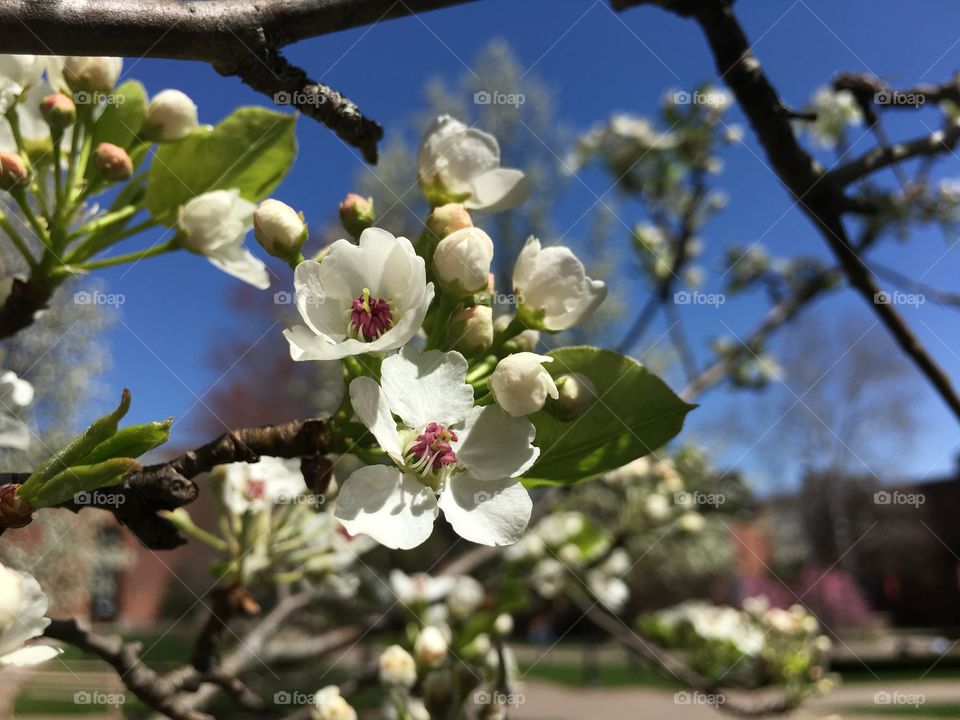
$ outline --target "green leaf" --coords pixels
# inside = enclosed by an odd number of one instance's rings
[[[256,202],[270,194],[282,180],[292,163],[296,154],[295,117],[256,107],[239,108],[214,128],[198,128],[178,142],[159,145],[149,171],[147,190],[147,208],[158,221],[169,226],[175,225],[177,209],[193,197],[213,190],[237,188],[245,199]]]
[[[130,391],[124,388],[119,406],[113,411],[95,421],[82,433],[60,450],[52,455],[39,466],[23,485],[18,494],[24,499],[32,503],[42,486],[55,475],[75,464],[100,444],[116,433],[119,422],[129,410],[131,399]]]
[[[92,147],[96,148],[101,142],[108,142],[128,150],[134,146],[145,119],[147,111],[147,94],[142,84],[136,81],[129,81],[116,88],[102,114],[95,123],[93,131]]]
[[[96,464],[112,458],[135,458],[168,441],[172,422],[172,418],[162,422],[152,422],[128,426],[119,430],[116,434],[99,444],[87,455],[79,463],[86,465]]]
[[[104,487],[116,486],[129,474],[140,469],[140,464],[129,458],[115,458],[95,465],[81,465],[67,468],[47,481],[30,500],[31,506],[35,509],[54,506],[72,499],[79,493],[87,492]]]
[[[534,444],[541,449],[541,456],[522,480],[526,486],[568,484],[597,476],[626,464],[659,448],[678,434],[682,427],[686,414],[696,406],[685,403],[662,381],[633,359],[611,351],[585,346],[558,349],[548,354],[555,360],[544,365],[554,378],[573,371],[589,378],[597,389],[598,398],[583,415],[570,420],[562,420],[550,414],[549,407],[529,417],[537,429]]]

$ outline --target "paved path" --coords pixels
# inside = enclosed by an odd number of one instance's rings
[[[537,680],[524,683],[522,704],[510,714],[511,720],[583,720],[587,718],[602,718],[606,720],[714,720],[720,717],[731,717],[703,704],[679,704],[674,701],[674,692],[644,688],[572,688]],[[922,702],[929,703],[953,702],[960,705],[960,676],[956,682],[942,681],[859,683],[841,686],[826,696],[810,702],[792,716],[798,720],[826,717],[844,710],[851,705],[873,705],[876,693],[887,693],[887,697],[896,698],[903,702],[910,700],[909,696],[922,696]],[[890,715],[858,715],[847,715],[858,720],[890,720]]]

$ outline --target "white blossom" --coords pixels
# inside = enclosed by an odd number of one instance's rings
[[[468,575],[457,576],[447,597],[447,604],[453,616],[460,619],[467,619],[478,609],[483,602],[485,596],[485,592],[481,584],[474,578]]]
[[[219,269],[260,289],[266,289],[270,283],[265,265],[244,247],[244,237],[251,227],[255,205],[241,197],[238,189],[212,191],[194,197],[180,208],[178,222],[182,245],[192,252],[203,255]]]
[[[272,198],[260,203],[255,212],[253,218],[256,239],[265,250],[273,256],[284,257],[299,252],[306,238],[306,226],[300,214],[287,204]]]
[[[306,488],[300,468],[299,460],[262,456],[258,463],[235,462],[231,464],[219,466],[214,470],[223,477],[223,501],[228,510],[237,515],[241,515],[246,512],[259,512],[270,508],[275,504],[285,504],[304,494]]]
[[[402,347],[416,335],[420,328],[434,294],[433,283],[427,283],[424,261],[416,254],[410,241],[378,228],[368,228],[361,234],[358,246],[346,240],[335,241],[321,262],[306,261],[298,265],[295,272],[295,290],[297,307],[306,325],[298,325],[284,331],[293,360],[331,360],[369,352],[384,352]]]
[[[500,168],[500,149],[497,140],[491,135],[470,127],[448,115],[442,115],[435,120],[421,144],[418,160],[418,173],[420,185],[431,204],[435,206],[460,201],[466,208],[496,213],[522,204],[529,194],[529,183],[520,170]]]
[[[124,60],[118,57],[90,56],[68,56],[48,60],[47,71],[51,83],[58,91],[71,90],[78,93],[85,92],[106,94],[112,90],[119,78]]]
[[[450,576],[440,576],[434,577],[424,573],[408,575],[397,569],[392,569],[389,575],[389,583],[392,591],[401,603],[408,605],[423,603],[427,604],[436,602],[445,598],[452,589],[455,583],[455,578]]]
[[[847,127],[859,125],[863,122],[862,112],[856,99],[850,91],[844,90],[836,91],[828,87],[821,87],[815,92],[811,105],[811,111],[816,115],[816,119],[810,127],[811,134],[818,144],[827,149],[834,148]]]
[[[518,305],[518,314],[529,327],[554,332],[565,330],[580,322],[595,309],[605,298],[608,291],[604,282],[587,278],[584,266],[568,247],[560,246],[542,248],[538,239],[530,237],[518,256],[513,275],[513,283]]]
[[[26,645],[27,641],[41,635],[50,622],[45,616],[48,606],[48,600],[36,579],[27,573],[11,569],[0,564],[0,670],[8,666],[31,666],[48,660],[61,653],[59,649],[45,645]]]
[[[520,352],[508,355],[499,362],[490,378],[490,386],[496,401],[508,414],[515,417],[524,416],[542,409],[548,396],[554,399],[560,397],[556,383],[550,374],[544,367],[545,363],[552,362],[554,358],[529,352]]]
[[[536,430],[526,418],[510,418],[498,406],[475,407],[472,387],[466,383],[467,363],[460,353],[432,351],[421,353],[409,346],[382,361],[380,384],[367,377],[354,378],[348,390],[357,416],[370,430],[395,466],[377,465],[358,470],[345,481],[337,499],[336,515],[351,534],[366,533],[388,547],[410,549],[428,538],[440,509],[457,534],[475,543],[500,546],[516,542],[526,529],[533,503],[518,477],[535,463],[540,451],[531,444]]]

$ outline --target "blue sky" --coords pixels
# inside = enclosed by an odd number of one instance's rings
[[[651,114],[667,88],[693,88],[717,76],[697,26],[650,6],[615,15],[604,2],[489,0],[298,43],[287,54],[315,77],[344,92],[390,132],[424,109],[423,84],[430,77],[458,78],[481,49],[493,38],[505,38],[528,71],[539,75],[552,90],[559,117],[567,124],[583,130],[617,110]],[[236,282],[197,257],[178,253],[96,274],[110,292],[122,292],[126,299],[108,339],[115,364],[107,379],[111,388],[132,387],[135,399],[132,419],[177,416],[174,439],[180,445],[191,442],[191,417],[202,410],[208,389],[237,368],[211,366],[210,355],[229,341],[284,343],[279,330],[260,320],[240,317],[228,307],[229,295]],[[949,0],[927,0],[922,7],[893,0],[838,3],[833,0],[741,0],[736,10],[762,64],[789,104],[798,107],[837,71],[870,71],[898,86],[946,80],[960,65],[960,16]],[[762,152],[748,129],[745,144],[724,151],[725,169],[717,184],[730,195],[730,204],[705,230],[707,269],[714,269],[724,245],[761,241],[775,253],[828,255],[821,240],[766,167]],[[357,153],[310,119],[299,120],[300,153],[296,165],[275,196],[304,211],[307,221],[318,227],[325,224],[363,165]],[[141,80],[152,94],[170,86],[188,92],[199,104],[201,122],[215,123],[239,105],[270,103],[232,78],[223,78],[205,64],[128,58],[123,76]],[[914,476],[951,469],[957,449],[957,424],[928,387],[917,381],[923,400],[924,429],[893,471]],[[878,258],[933,285],[956,289],[958,254],[939,232],[920,231],[910,244],[885,248]],[[704,362],[704,340],[716,334],[747,333],[765,306],[760,298],[747,296],[719,309],[684,307],[685,322]],[[955,315],[929,305],[904,311],[923,341],[953,376],[960,376]],[[608,179],[588,174],[572,184],[557,227],[577,232],[576,220],[608,190]],[[709,394],[689,425],[692,434],[709,443],[709,425],[751,406],[727,392]],[[894,137],[913,136],[936,128],[933,109],[899,114],[888,127]],[[753,468],[765,427],[758,427],[755,436],[723,450],[723,458]],[[866,330],[874,321],[858,299],[847,291],[828,314],[835,318],[847,312]],[[289,276],[282,273],[269,293],[289,288]],[[856,155],[872,146],[870,137],[854,142]],[[957,174],[957,158],[951,156],[940,169]],[[739,109],[732,110],[731,121],[742,120]],[[624,216],[627,226],[637,218]]]

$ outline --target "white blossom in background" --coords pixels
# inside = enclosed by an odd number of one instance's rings
[[[448,653],[448,641],[443,631],[436,626],[426,626],[419,632],[414,645],[414,655],[417,662],[429,668],[435,667],[443,663]]]
[[[114,88],[122,72],[123,59],[118,57],[94,56],[65,56],[67,57],[49,58],[47,62],[47,74],[50,82],[57,91],[72,91],[78,93],[96,93],[107,94]]]
[[[816,115],[816,119],[809,127],[810,132],[815,141],[821,146],[828,149],[834,148],[848,126],[860,126],[863,121],[862,112],[853,94],[847,90],[836,91],[828,87],[821,87],[814,93],[809,110]]]
[[[62,650],[46,645],[25,645],[29,640],[41,635],[50,622],[45,616],[48,608],[48,600],[36,579],[27,573],[14,570],[0,564],[0,670],[9,666],[33,666],[59,655]]]
[[[38,82],[30,87],[21,97],[20,101],[16,106],[16,114],[20,132],[25,148],[29,152],[48,152],[52,150],[52,141],[49,126],[40,112],[40,104],[43,99],[52,92],[52,88],[45,82]],[[8,120],[4,117],[0,117],[0,151],[11,152],[18,152],[18,147]]]
[[[496,547],[517,542],[527,527],[532,507],[531,497],[517,478],[534,464],[540,451],[531,444],[536,430],[526,418],[510,418],[498,406],[475,407],[472,387],[466,383],[467,361],[458,352],[419,352],[408,346],[382,362],[381,385],[366,377],[355,378],[348,389],[356,415],[367,426],[395,466],[373,465],[355,472],[344,482],[337,499],[336,515],[351,534],[368,534],[387,547],[409,549],[428,539],[440,509],[455,531],[467,540]]]
[[[357,714],[354,708],[342,697],[338,686],[327,686],[316,692],[314,696],[314,706],[312,710],[313,717],[317,720],[357,720]]]
[[[546,544],[557,548],[568,542],[573,538],[584,531],[586,524],[583,514],[575,511],[565,511],[561,512],[555,512],[543,518],[534,529],[534,533]]]
[[[468,575],[462,575],[456,577],[447,598],[447,605],[451,614],[456,618],[463,620],[471,617],[484,601],[485,592],[481,584],[474,578]]]
[[[599,602],[614,612],[622,610],[629,598],[629,587],[621,578],[611,576],[601,571],[589,571],[586,577],[588,586],[591,592]]]
[[[497,403],[510,415],[516,417],[527,415],[542,409],[548,397],[558,399],[559,393],[556,383],[544,366],[545,363],[553,362],[553,358],[529,352],[519,352],[505,356],[497,365],[490,378],[490,388]]]
[[[5,115],[10,108],[15,104],[24,92],[34,85],[40,82],[45,65],[42,57],[31,55],[22,55],[0,54],[0,115]]]
[[[238,189],[212,191],[194,197],[180,208],[177,225],[181,244],[190,251],[204,256],[219,269],[260,289],[268,289],[270,282],[265,264],[249,252],[244,245],[245,234],[251,229],[256,205],[242,198]]]
[[[453,588],[456,578],[449,576],[438,576],[434,577],[424,573],[409,575],[397,569],[392,569],[389,575],[390,588],[400,602],[405,605],[428,604],[444,599]]]
[[[237,515],[241,515],[247,512],[255,513],[270,509],[274,504],[291,502],[295,498],[304,494],[306,488],[298,459],[286,459],[264,456],[256,463],[237,462],[227,465],[218,466],[214,471],[223,477],[223,501],[228,510]]]
[[[500,167],[500,149],[496,137],[470,127],[448,115],[442,115],[436,119],[428,131],[421,145],[418,158],[418,174],[420,185],[427,199],[435,206],[458,201],[469,209],[491,212],[497,212],[518,206],[526,200],[530,191],[529,182],[520,170]]]
[[[379,678],[385,684],[411,688],[416,682],[417,678],[416,663],[413,657],[399,645],[391,645],[383,651],[379,658]]]
[[[284,330],[293,360],[331,360],[371,352],[384,352],[402,347],[416,335],[420,328],[434,294],[433,283],[427,283],[424,260],[416,254],[410,241],[378,228],[368,228],[361,234],[358,246],[346,240],[335,241],[322,262],[306,261],[298,265],[295,272],[295,290],[297,307],[305,324]]]
[[[518,256],[513,273],[513,284],[518,306],[517,314],[529,327],[554,332],[565,330],[580,322],[596,309],[606,297],[607,288],[604,282],[587,277],[584,266],[569,248],[563,246],[541,247],[541,243],[535,237],[530,237]]]
[[[31,436],[29,428],[23,421],[14,416],[14,412],[29,405],[34,399],[34,387],[27,381],[19,378],[12,370],[0,372],[0,448],[10,448],[23,450],[29,447]]]

